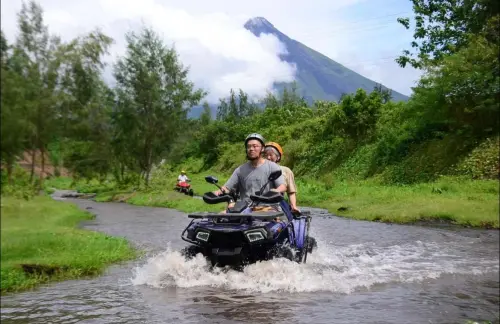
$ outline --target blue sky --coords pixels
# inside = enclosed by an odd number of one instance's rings
[[[210,1],[192,0],[175,1],[171,0],[89,0],[83,1],[39,0],[45,11],[45,19],[51,32],[61,35],[63,39],[69,39],[98,27],[116,40],[107,61],[111,63],[124,52],[124,33],[145,24],[150,25],[159,32],[168,44],[175,44],[184,63],[190,66],[190,76],[197,84],[210,90],[209,101],[215,101],[221,96],[228,93],[229,89],[241,87],[252,95],[262,95],[274,81],[289,81],[293,79],[294,68],[278,60],[277,55],[285,50],[274,37],[263,37],[258,39],[242,28],[242,24],[248,19],[257,16],[264,17],[284,33],[355,71],[402,93],[409,95],[412,87],[420,76],[420,72],[410,68],[401,69],[394,60],[412,42],[412,30],[406,30],[395,20],[401,16],[412,16],[412,5],[410,0],[271,0],[234,1],[228,0],[214,0]],[[17,28],[15,15],[21,7],[21,0],[2,0],[1,5],[2,28],[10,41],[14,39]],[[107,79],[112,79],[110,66],[105,72]]]

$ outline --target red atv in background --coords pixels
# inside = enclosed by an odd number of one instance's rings
[[[192,190],[191,186],[189,182],[192,180],[189,180],[185,181],[177,182],[177,183],[174,189],[177,191],[178,191],[187,195],[192,196],[194,195],[193,188]]]

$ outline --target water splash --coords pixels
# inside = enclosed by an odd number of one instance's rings
[[[249,265],[242,272],[221,268],[210,269],[209,263],[200,255],[188,261],[180,253],[169,248],[165,251],[149,258],[145,264],[136,268],[131,284],[138,285],[146,285],[159,288],[174,287],[186,288],[203,286],[216,287],[251,292],[306,292],[327,291],[347,294],[359,289],[367,289],[374,285],[395,282],[411,282],[436,279],[444,274],[480,274],[499,270],[498,260],[473,259],[469,254],[466,258],[451,245],[447,247],[442,244],[417,242],[386,247],[380,247],[362,244],[338,247],[319,242],[318,250],[308,256],[307,264],[300,264],[284,259],[276,259]]]

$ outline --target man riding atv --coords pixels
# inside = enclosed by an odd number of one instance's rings
[[[192,188],[191,189],[191,184],[188,182],[192,181],[187,177],[186,172],[187,171],[182,170],[180,175],[178,176],[176,185],[174,188],[174,190],[178,191],[187,195],[192,196],[194,195],[194,192]]]
[[[231,190],[240,193],[240,200],[250,202],[250,196],[260,189],[268,180],[269,175],[274,171],[280,170],[280,166],[273,162],[263,158],[265,143],[264,137],[257,133],[252,133],[245,138],[246,155],[248,162],[239,166],[233,173],[225,185],[221,187],[222,191],[220,190],[214,191],[214,194],[218,196],[224,193],[229,193]],[[270,190],[282,193],[286,192],[287,188],[283,175],[281,176],[264,188],[260,195],[264,194]],[[279,205],[269,205],[264,207],[259,205],[259,210],[280,210]],[[233,207],[231,205],[227,207]]]
[[[178,183],[185,182],[189,181],[189,179],[186,174],[186,171],[184,170],[182,170],[180,175],[178,176],[177,181]]]
[[[287,188],[287,194],[290,202],[290,206],[292,211],[299,211],[297,204],[296,198],[297,188],[295,183],[293,171],[289,168],[280,164],[284,176]],[[282,160],[284,152],[281,146],[277,143],[273,142],[270,142],[265,145],[265,155],[267,159],[274,162],[278,164]]]
[[[245,143],[248,162],[239,166],[233,173],[229,180],[221,187],[217,185],[218,179],[212,176],[207,176],[204,180],[217,186],[219,190],[205,193],[202,198],[206,203],[211,204],[234,202],[223,213],[194,213],[187,216],[192,219],[181,235],[182,239],[191,244],[181,252],[189,258],[201,253],[204,257],[209,259],[212,266],[220,266],[235,265],[240,268],[246,264],[283,257],[301,263],[305,263],[308,255],[316,246],[316,241],[309,234],[309,228],[312,217],[301,213],[292,213],[288,205],[283,198],[284,193],[287,189],[282,170],[278,164],[263,158],[265,140],[260,134],[252,133],[245,139]],[[287,217],[282,221],[278,218],[282,215]]]

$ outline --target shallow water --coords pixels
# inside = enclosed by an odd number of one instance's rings
[[[499,231],[444,229],[363,222],[329,216],[322,210],[312,209],[313,219],[311,230],[319,245],[318,251],[309,255],[307,264],[300,265],[286,260],[276,260],[250,265],[241,272],[229,270],[207,271],[207,262],[201,258],[185,261],[178,252],[186,243],[180,239],[180,234],[189,221],[184,213],[162,208],[139,207],[116,203],[98,203],[86,200],[68,200],[97,214],[97,219],[82,225],[90,229],[126,237],[150,253],[143,259],[109,268],[105,275],[97,278],[56,283],[28,292],[3,296],[1,302],[1,318],[3,323],[255,323],[465,323],[467,319],[499,321]]]

